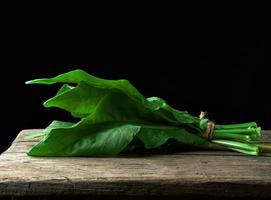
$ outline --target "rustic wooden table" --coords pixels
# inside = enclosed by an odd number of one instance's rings
[[[236,152],[217,150],[182,151],[171,154],[124,155],[116,158],[98,158],[84,157],[60,158],[30,157],[26,155],[26,151],[38,141],[38,138],[30,142],[24,140],[24,136],[32,133],[38,130],[24,130],[17,137],[8,150],[1,154],[0,159],[0,198],[20,198],[27,195],[30,198],[39,196],[64,195],[97,196],[112,196],[121,195],[126,198],[145,196],[152,198],[163,198],[169,196],[178,196],[197,197],[200,195],[219,198],[223,197],[227,198],[232,197],[271,198],[271,154],[264,154],[258,157],[252,156],[247,156]],[[271,131],[263,131],[263,138],[261,142],[267,143],[271,143]]]

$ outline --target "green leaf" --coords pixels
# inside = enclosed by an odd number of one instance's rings
[[[240,124],[222,125],[216,124],[213,133],[213,138],[209,140],[203,137],[204,133],[207,129],[209,119],[200,119],[190,114],[186,111],[181,111],[172,107],[163,99],[156,97],[145,98],[128,80],[108,80],[95,77],[81,70],[76,70],[56,76],[52,78],[46,78],[29,81],[26,84],[45,84],[64,83],[55,96],[47,100],[44,104],[45,107],[54,107],[63,109],[71,113],[72,116],[80,118],[80,122],[74,123],[57,121],[53,121],[45,130],[27,137],[27,139],[32,139],[39,136],[45,137],[29,151],[27,155],[36,156],[103,156],[107,155],[112,156],[133,148],[133,141],[139,141],[147,149],[160,147],[170,139],[186,144],[212,147],[214,143],[230,149],[251,155],[258,155],[259,149],[257,145],[243,143],[238,141],[246,141],[258,139],[261,136],[260,129],[255,122]],[[68,84],[75,84],[75,87]]]
[[[28,153],[28,155],[35,156],[93,156],[112,155],[116,155],[120,153],[132,140],[135,134],[140,130],[140,126],[128,125],[129,124],[120,125],[112,123],[107,123],[109,124],[95,125],[91,126],[90,128],[86,129],[78,124],[74,126],[63,128],[52,129],[45,139],[33,147]]]
[[[58,121],[56,120],[54,121],[45,129],[41,131],[38,131],[38,132],[25,137],[26,140],[31,140],[37,137],[44,136],[44,135],[48,135],[51,131],[52,129],[61,128],[69,127],[75,124],[75,123],[68,122]]]
[[[102,154],[113,155],[126,147],[131,141],[135,135],[143,126],[145,130],[151,130],[150,128],[156,128],[161,131],[166,130],[166,138],[176,138],[179,140],[186,136],[179,135],[177,138],[177,134],[184,134],[189,135],[189,134],[184,131],[176,131],[180,129],[169,125],[162,125],[161,123],[163,119],[158,117],[152,112],[148,112],[148,109],[121,93],[110,93],[105,96],[97,103],[96,108],[92,114],[84,118],[76,124],[63,124],[66,126],[53,126],[49,127],[45,130],[48,134],[41,142],[32,148],[28,154],[34,156],[68,156],[91,155],[98,155]],[[191,133],[189,143],[197,143],[197,140],[205,141],[204,139]],[[110,140],[115,149],[111,148],[106,139]],[[107,144],[110,148],[101,147],[102,144]],[[123,134],[127,134],[127,138],[124,140]],[[74,149],[70,147],[77,143]],[[175,128],[175,132],[170,130]],[[140,137],[144,137],[141,132]],[[108,134],[112,134],[109,138]],[[146,143],[146,139],[142,139]],[[132,130],[128,130],[129,127]]]
[[[111,88],[119,90],[131,97],[141,101],[145,99],[143,95],[139,93],[137,89],[127,80],[123,79],[119,80],[109,80],[103,79],[90,75],[84,71],[79,69],[77,69],[57,76],[52,78],[47,78],[37,79],[25,82],[27,83],[25,84],[45,84],[66,83],[75,83],[79,84],[80,82],[84,81],[93,86],[94,87],[111,89]]]
[[[59,95],[70,90],[74,88],[75,87],[68,85],[70,84],[63,84],[63,85],[59,90],[56,95]]]
[[[146,149],[157,148],[164,144],[170,139],[174,139],[182,143],[192,145],[210,145],[210,143],[205,139],[195,134],[190,133],[185,130],[185,129],[181,128],[173,127],[170,129],[165,129],[157,127],[155,128],[141,128],[140,132],[136,135],[144,144]]]
[[[60,108],[72,113],[73,116],[80,117],[84,117],[92,113],[95,109],[97,105],[100,100],[101,99],[109,93],[114,91],[107,88],[100,88],[94,87],[86,82],[85,81],[81,81],[78,86],[62,92],[57,94],[57,95],[52,98],[47,100],[44,104],[45,107],[55,107]]]
[[[66,153],[68,150],[68,155],[77,156],[88,156],[93,155],[91,156],[110,155],[115,155],[119,154],[122,150],[126,148],[128,144],[129,144],[140,129],[140,126],[126,124],[122,125],[119,125],[105,128],[100,130],[95,133],[89,134],[82,138],[81,138],[75,143],[66,150]]]

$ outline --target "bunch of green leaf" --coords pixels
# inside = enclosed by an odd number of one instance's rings
[[[203,135],[207,125],[208,119],[202,119],[191,115],[185,111],[179,111],[168,105],[163,99],[156,97],[145,98],[128,80],[108,80],[95,77],[81,70],[75,70],[60,75],[53,78],[38,79],[26,82],[29,84],[47,84],[64,83],[55,96],[44,103],[44,107],[55,107],[63,109],[71,113],[72,116],[79,119],[77,123],[58,121],[54,121],[44,130],[27,137],[30,139],[40,136],[44,138],[29,150],[28,155],[35,156],[111,156],[137,148],[144,148],[148,149],[159,148],[166,143],[171,140],[177,141],[184,144],[209,147],[216,145],[220,145],[227,148],[247,154],[254,155],[258,155],[259,151],[259,145],[248,143],[259,138],[261,129],[255,122],[249,123],[229,125],[215,125],[213,134],[211,139],[205,138]]]

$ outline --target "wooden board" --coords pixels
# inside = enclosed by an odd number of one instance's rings
[[[0,195],[20,196],[23,195],[77,195],[117,195],[140,196],[145,195],[164,196],[171,195],[175,196],[196,195],[204,195],[218,197],[271,197],[271,154],[264,154],[258,157],[252,156],[247,156],[233,151],[211,150],[195,150],[175,152],[172,154],[158,154],[124,155],[113,158],[99,158],[83,157],[61,158],[30,157],[26,155],[27,150],[40,140],[36,139],[30,142],[23,140],[25,136],[37,131],[38,130],[24,130],[16,138],[9,149],[0,155]],[[261,142],[271,144],[271,131],[263,131],[263,138]]]

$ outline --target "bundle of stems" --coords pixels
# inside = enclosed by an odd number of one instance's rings
[[[254,144],[250,143],[252,141],[259,140],[261,136],[261,127],[258,127],[256,123],[255,122],[252,122],[248,123],[235,124],[225,125],[215,125],[213,136],[211,140],[212,143],[220,145],[236,151],[251,155],[258,155],[260,151],[261,148],[263,149],[264,147],[260,147],[258,144]]]

